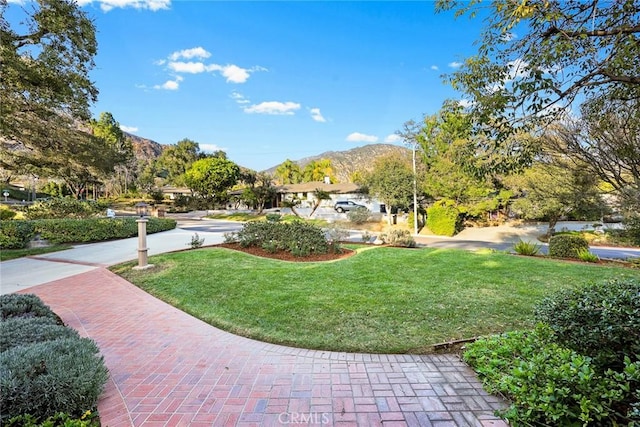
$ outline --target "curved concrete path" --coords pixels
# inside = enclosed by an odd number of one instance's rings
[[[473,372],[454,355],[375,355],[313,351],[268,344],[236,336],[212,327],[153,297],[105,269],[98,267],[86,272],[20,291],[38,294],[67,323],[98,343],[111,376],[98,407],[103,427],[137,426],[264,426],[297,425],[374,426],[506,426],[492,411],[505,405],[502,400],[483,391]]]

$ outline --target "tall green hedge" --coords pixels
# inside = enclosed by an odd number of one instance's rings
[[[452,236],[458,232],[460,227],[460,220],[459,211],[455,204],[455,202],[451,200],[441,200],[434,203],[434,205],[427,209],[427,226],[431,232],[437,235]]]
[[[39,234],[41,238],[55,244],[70,243],[87,243],[126,238],[137,236],[137,218],[133,217],[126,218],[99,218],[77,219],[46,219],[31,221],[20,220],[0,222],[0,249],[15,249],[24,248],[33,237]],[[148,218],[147,229],[148,234],[174,229],[177,224],[173,218]]]

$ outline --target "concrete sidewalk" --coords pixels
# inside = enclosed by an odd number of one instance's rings
[[[19,291],[38,285],[83,273],[97,268],[101,268],[136,259],[138,255],[138,240],[136,236],[132,238],[87,244],[77,245],[70,249],[52,253],[6,261],[0,263],[0,295]],[[190,248],[191,240],[195,233],[190,227],[201,225],[205,222],[194,220],[181,222],[180,227],[169,231],[151,234],[147,236],[148,256]],[[200,238],[205,238],[204,245],[222,243],[224,239],[224,233],[239,227],[238,223],[219,221],[212,222],[208,221],[204,232],[199,227],[197,232]]]

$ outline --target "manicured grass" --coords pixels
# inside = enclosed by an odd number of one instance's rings
[[[622,277],[640,278],[640,271],[629,269],[515,256],[503,253],[434,249],[413,249],[368,247],[350,258],[328,263],[297,263],[269,260],[221,248],[209,248],[155,256],[149,260],[156,268],[144,271],[132,271],[133,263],[117,266],[113,270],[146,291],[211,324],[234,333],[265,341],[313,349],[385,353],[428,352],[433,343],[531,327],[533,307],[543,297],[558,289],[584,283]]]
[[[38,255],[65,250],[70,248],[73,246],[64,244],[66,245],[56,245],[45,247],[22,249],[4,249],[0,250],[0,261],[6,261],[23,257],[30,256]]]

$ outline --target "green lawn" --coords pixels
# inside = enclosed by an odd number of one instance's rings
[[[433,249],[408,249],[383,247],[362,251],[346,260],[324,263],[291,263],[260,258],[222,248],[206,248],[151,257],[150,262],[156,266],[153,270],[133,271],[131,263],[113,267],[114,271],[146,291],[211,324],[231,332],[264,341],[314,349],[386,353],[428,352],[432,344],[532,326],[533,307],[541,298],[560,288],[577,285],[589,280],[598,281],[622,277],[640,278],[638,270],[514,256],[504,253]]]
[[[0,250],[0,261],[6,261],[23,257],[30,256],[39,255],[54,252],[65,250],[70,248],[73,246],[66,244],[62,245],[56,245],[45,247],[34,248],[18,249],[4,249]]]

